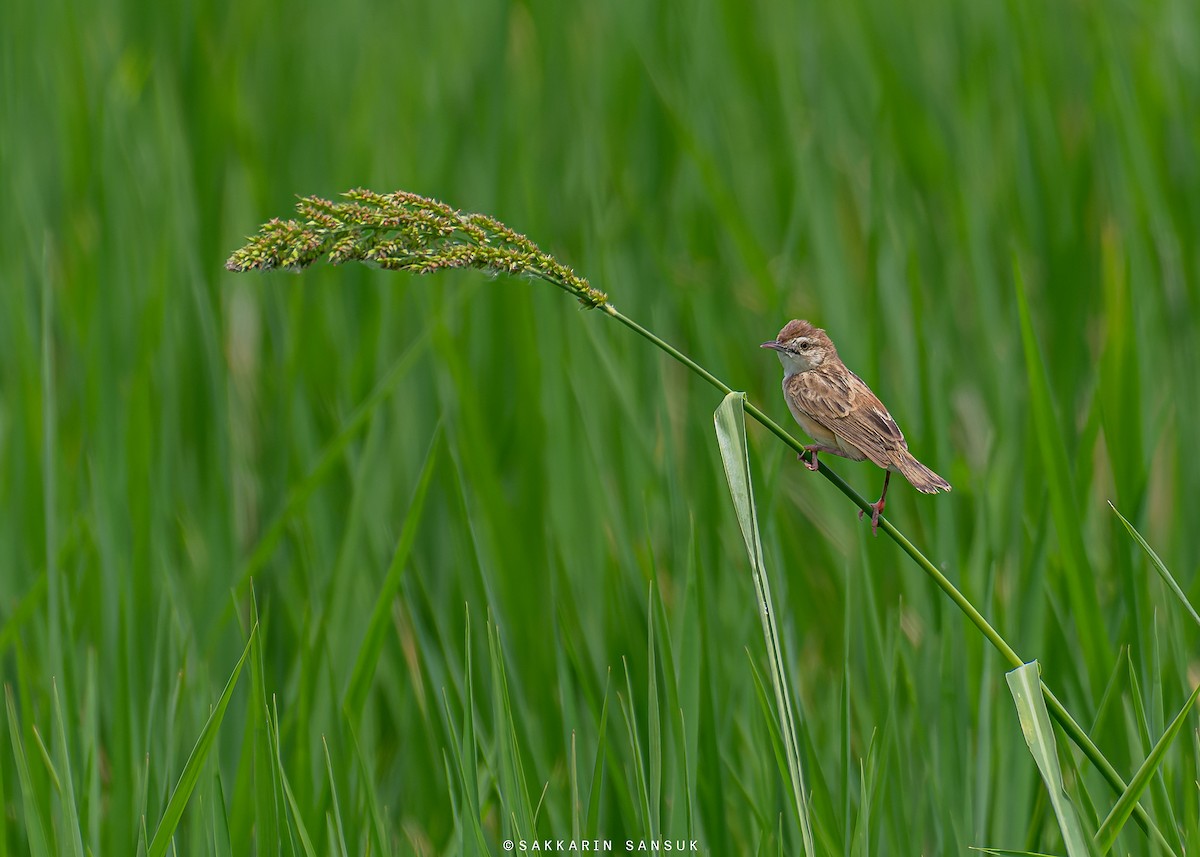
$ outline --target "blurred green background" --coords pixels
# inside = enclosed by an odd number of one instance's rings
[[[541,284],[462,273],[422,279],[358,267],[255,276],[226,274],[222,262],[265,219],[289,214],[297,194],[404,188],[502,219],[584,274],[625,311],[785,421],[777,359],[757,348],[793,316],[814,320],[890,407],[918,456],[955,485],[940,498],[893,485],[887,513],[1029,658],[1127,779],[1200,678],[1196,630],[1105,503],[1137,524],[1196,603],[1200,281],[1200,6],[1189,0],[1047,4],[934,2],[609,4],[443,0],[437,3],[46,3],[0,5],[0,623],[0,666],[9,701],[0,753],[0,854],[121,854],[145,849],[258,616],[259,632],[174,837],[178,854],[499,854],[504,838],[697,839],[708,854],[799,853],[798,829],[759,687],[766,660],[755,597],[712,432],[716,393],[621,327]],[[753,424],[750,459],[796,703],[821,854],[954,854],[970,845],[1063,850],[1016,717],[999,658],[891,541],[871,538],[850,503]],[[1195,716],[1143,802],[1171,842],[1200,850]],[[1037,423],[1017,315],[1014,268],[1021,269],[1054,410]],[[1071,794],[1093,826],[1115,798],[1059,736]],[[865,496],[879,490],[876,467],[829,460]],[[1151,853],[1147,838],[1130,824],[1119,852]],[[406,523],[412,544],[385,583]]]

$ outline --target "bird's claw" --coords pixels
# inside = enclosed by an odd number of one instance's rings
[[[871,527],[873,536],[877,536],[878,525],[880,516],[884,506],[883,500],[870,504],[870,509],[872,510],[871,519]],[[863,518],[864,510],[859,509],[858,516],[860,522]]]

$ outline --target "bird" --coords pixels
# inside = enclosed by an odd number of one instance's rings
[[[863,380],[844,365],[827,333],[805,320],[793,319],[783,327],[775,340],[762,343],[761,348],[775,350],[784,368],[783,391],[786,403],[796,421],[816,443],[804,447],[812,456],[805,464],[811,472],[819,469],[818,453],[830,453],[856,461],[868,460],[885,470],[884,484],[879,500],[870,505],[872,533],[877,536],[878,521],[883,510],[891,472],[899,472],[920,492],[930,494],[951,491],[951,484],[911,455],[904,436],[891,414]]]

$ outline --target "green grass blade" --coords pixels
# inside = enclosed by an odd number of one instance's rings
[[[654,602],[655,598],[654,585],[652,581],[648,596],[650,608],[647,612],[647,708],[648,790],[651,799],[650,834],[652,838],[657,838],[662,828],[661,812],[662,802],[662,744],[657,660],[656,655],[656,632]]]
[[[745,393],[733,392],[725,396],[714,415],[717,436],[728,485],[747,550],[759,600],[758,607],[771,668],[778,717],[780,722],[795,799],[795,809],[801,829],[805,855],[815,855],[811,822],[808,814],[807,794],[795,728],[781,642],[775,623],[775,609],[771,599],[753,495],[744,420]]]
[[[234,841],[254,841],[259,849],[271,847],[281,839],[286,810],[269,740],[273,728],[270,717],[271,701],[266,686],[267,674],[263,639],[268,636],[272,625],[270,616],[260,617],[257,592],[252,585],[250,603],[250,627],[259,627],[259,633],[254,635],[250,659],[250,700],[242,742],[248,749],[243,754],[243,766],[239,773],[230,825]]]
[[[1149,786],[1171,743],[1186,721],[1200,693],[1200,685],[1198,685],[1135,774],[1126,790],[1120,797],[1097,831],[1095,841],[1101,852],[1106,853],[1110,850],[1117,836],[1133,811],[1142,792]]]
[[[64,672],[62,631],[63,625],[63,572],[57,561],[57,499],[58,441],[57,372],[55,367],[54,306],[55,284],[54,269],[51,264],[55,252],[51,234],[46,234],[42,248],[41,307],[41,321],[42,443],[42,459],[43,511],[46,565],[48,584],[48,605],[49,657],[52,674],[62,676]]]
[[[99,703],[96,676],[96,651],[89,650],[86,662],[86,673],[84,685],[84,703],[81,717],[85,763],[82,777],[84,798],[81,816],[84,820],[87,847],[95,852],[100,841],[100,822],[102,811],[100,760],[103,755],[103,745],[101,741],[98,708]]]
[[[291,788],[287,775],[281,764],[279,764],[279,775],[291,818],[296,834],[300,841],[305,857],[318,857],[304,822],[304,816]]]
[[[393,557],[378,594],[344,695],[343,708],[352,723],[358,724],[382,649],[389,623],[393,601],[403,579],[405,568],[418,534],[428,492],[436,467],[439,432],[432,439],[397,542]]]
[[[1091,854],[1090,845],[1075,809],[1065,792],[1053,729],[1041,690],[1038,663],[1034,661],[1005,674],[1013,696],[1025,740],[1041,774],[1059,823],[1069,857],[1086,857]]]
[[[1134,290],[1130,287],[1127,261],[1120,230],[1109,224],[1101,238],[1104,305],[1105,343],[1099,364],[1099,382],[1096,392],[1109,460],[1113,468],[1118,500],[1125,504],[1140,503],[1145,491],[1145,444],[1141,409],[1128,404],[1146,400],[1138,366],[1143,366],[1145,345],[1140,340],[1134,301]]]
[[[56,794],[61,794],[63,790],[62,783],[48,747],[46,746],[39,730],[35,725],[32,729],[34,741],[37,747],[45,768],[50,778],[51,784]]]
[[[239,570],[236,589],[240,594],[255,574],[266,564],[282,537],[289,521],[316,491],[352,440],[368,423],[370,418],[380,406],[389,397],[423,352],[427,344],[429,334],[425,333],[412,343],[349,416],[339,432],[327,442],[304,479],[290,489],[280,509],[267,526]]]
[[[792,787],[785,743],[780,733],[779,721],[771,701],[771,695],[767,689],[765,680],[762,676],[751,654],[747,648],[746,653],[748,664],[754,687],[756,700],[767,731],[767,739],[779,771],[787,776],[786,786],[790,792]],[[765,824],[765,818],[760,812],[760,822]]]
[[[286,833],[286,840],[282,833],[278,833],[279,849],[283,851],[283,844],[287,845],[287,853],[293,857],[297,854],[296,841],[298,837],[307,857],[314,857],[311,842],[303,817],[298,811],[298,802],[292,792],[282,760],[277,700],[273,694],[265,710],[265,748],[272,774],[280,795],[283,807],[279,815],[282,831]],[[274,848],[276,840],[272,840],[269,845]]]
[[[332,811],[337,838],[338,852],[342,857],[348,857],[349,852],[346,841],[345,826],[343,822],[341,808],[337,793],[335,777],[329,750],[328,741],[325,736],[321,736],[327,775],[329,779]]]
[[[162,857],[166,854],[175,831],[209,754],[215,743],[219,728],[243,667],[250,653],[257,630],[257,623],[251,630],[249,639],[211,715],[203,728],[178,780],[165,811],[148,848],[148,857]]]
[[[598,832],[604,777],[604,761],[608,750],[607,737],[607,726],[609,699],[609,692],[611,685],[611,671],[608,671],[598,729],[596,751],[589,791],[588,806],[584,830],[587,838],[595,838]]]
[[[230,815],[224,788],[219,772],[214,775],[213,788],[215,799],[210,806],[210,834],[213,845],[214,857],[232,857],[233,852],[228,823]]]
[[[859,764],[860,774],[859,814],[855,821],[855,829],[853,834],[846,833],[846,840],[850,855],[872,855],[871,838],[873,831],[873,822],[872,808],[877,797],[878,773],[878,759],[879,745],[873,732],[865,761],[860,758]],[[830,853],[845,853],[843,849],[838,852]]]
[[[140,796],[137,816],[139,823],[138,856],[143,857],[148,851],[148,844],[150,840],[146,824],[147,808],[149,800],[150,764],[150,757],[147,753],[139,770]]]
[[[570,736],[569,757],[569,780],[568,784],[570,799],[571,837],[577,840],[582,837],[582,821],[581,816],[582,804],[579,791],[578,772],[578,759],[577,736],[573,730]]]
[[[35,857],[40,857],[51,853],[48,847],[45,820],[41,813],[38,797],[35,790],[26,754],[20,738],[21,733],[11,686],[5,684],[5,691],[8,725],[15,761],[25,820],[25,830],[31,854]]]
[[[642,835],[652,837],[652,813],[645,759],[638,730],[631,676],[627,659],[622,658],[626,682],[626,695],[623,699],[618,692],[618,699],[625,722],[629,746],[632,752],[633,789],[638,802]]]
[[[1158,555],[1138,531],[1121,513],[1110,501],[1108,505],[1117,516],[1128,532],[1150,557],[1152,563],[1164,581],[1188,614],[1196,624],[1200,627],[1200,616],[1179,584]]]
[[[463,838],[464,854],[489,854],[486,835],[483,829],[479,796],[478,763],[478,749],[475,730],[475,696],[472,667],[470,621],[470,614],[468,609],[464,614],[464,659],[465,695],[463,699],[463,722],[461,739],[455,728],[448,691],[443,686],[442,696],[446,727],[449,733],[451,751],[454,765],[452,769],[447,758],[447,770],[457,775],[464,811],[456,809],[454,816],[460,820],[465,813],[473,839]],[[466,850],[467,841],[474,845],[473,850]],[[448,776],[451,783],[453,793],[454,779]]]
[[[54,680],[52,688],[55,722],[55,745],[59,768],[63,773],[61,797],[62,797],[64,834],[70,845],[70,853],[78,857],[83,857],[84,853],[79,817],[75,797],[75,789],[67,742],[67,736],[57,684]]]
[[[365,812],[369,821],[368,830],[369,839],[368,846],[372,853],[387,854],[386,845],[388,840],[384,819],[384,813],[380,805],[377,786],[373,779],[371,767],[362,748],[357,732],[351,724],[346,727],[354,750],[357,769],[360,781],[360,792],[366,804]]]
[[[1078,496],[1074,488],[1067,451],[1056,419],[1047,371],[1032,323],[1026,288],[1021,268],[1014,263],[1014,278],[1030,400],[1040,454],[1065,567],[1064,574],[1072,607],[1072,616],[1084,650],[1087,673],[1093,685],[1099,685],[1107,671],[1111,657],[1099,619],[1102,613],[1082,537],[1083,531]]]
[[[511,705],[506,667],[498,628],[492,619],[486,625],[491,683],[490,687],[496,736],[498,778],[505,808],[514,826],[513,835],[517,839],[536,836],[536,812],[531,803],[518,740],[517,727]]]

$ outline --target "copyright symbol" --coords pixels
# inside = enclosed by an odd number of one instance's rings
[[[503,850],[506,852],[510,852],[514,850],[514,841],[510,839],[506,839],[503,843]]]

